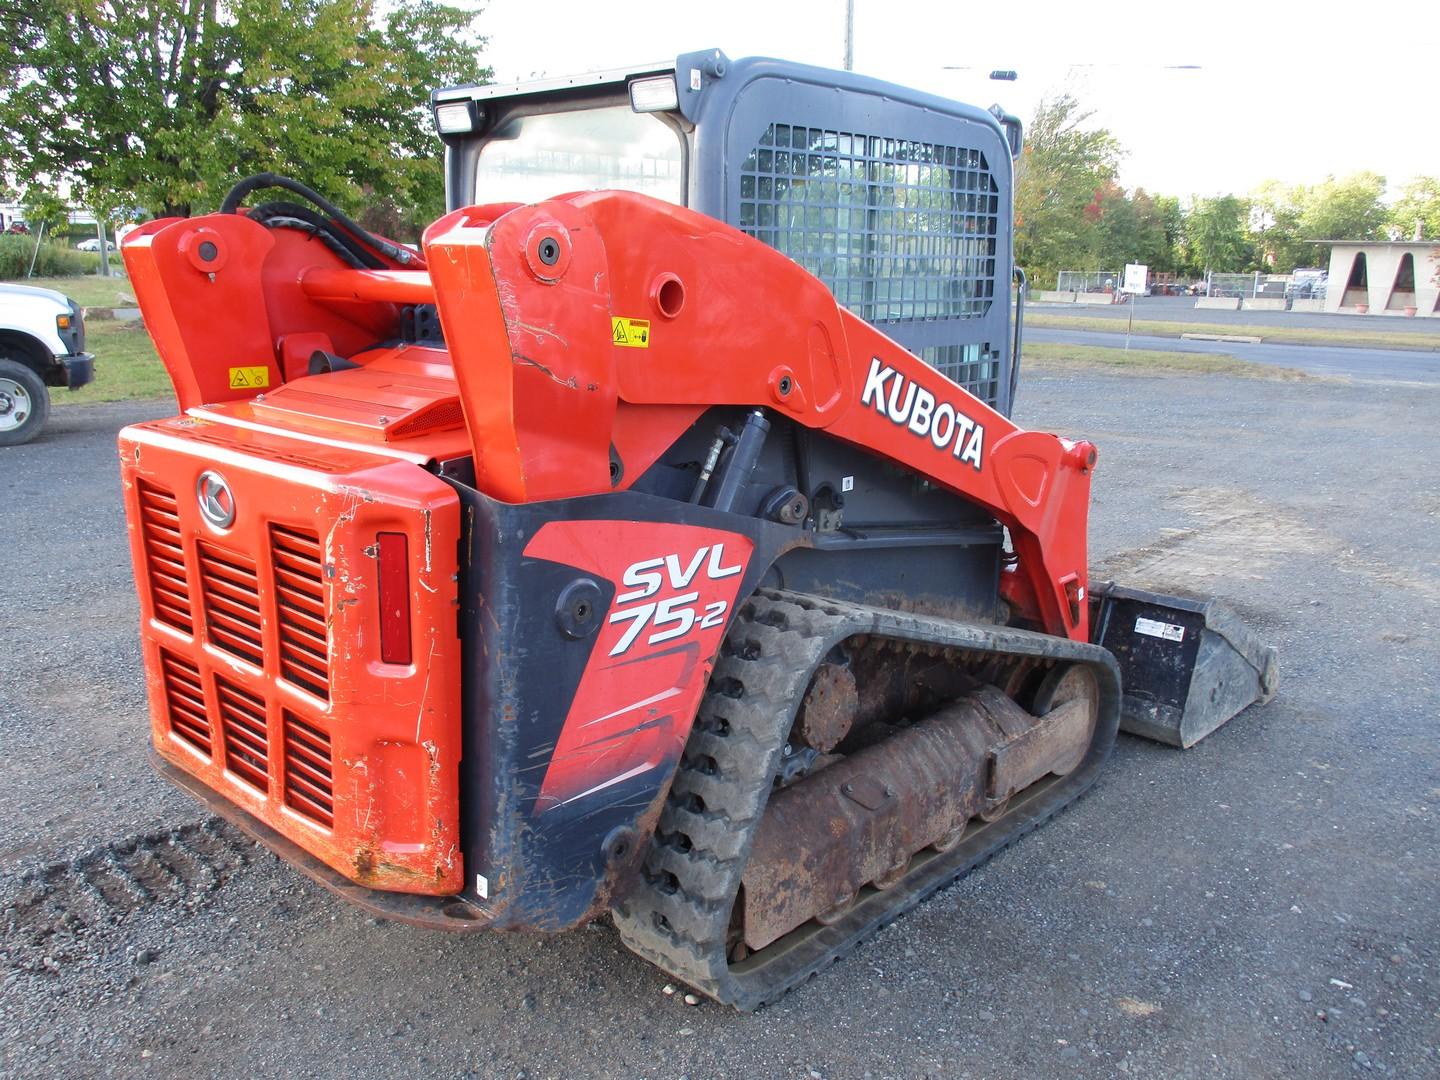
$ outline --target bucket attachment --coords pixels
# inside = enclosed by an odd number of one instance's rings
[[[1192,746],[1252,703],[1270,701],[1279,683],[1276,647],[1262,644],[1229,608],[1214,599],[1202,601],[1163,595],[1107,583],[1091,587],[1092,640],[1114,654],[1122,674],[1121,730],[1183,748]]]

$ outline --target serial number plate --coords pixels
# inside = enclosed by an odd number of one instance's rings
[[[1141,617],[1137,617],[1135,625],[1135,632],[1140,634],[1177,642],[1183,641],[1185,633],[1184,627]]]

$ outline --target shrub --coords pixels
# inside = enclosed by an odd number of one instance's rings
[[[99,259],[98,253],[79,252],[49,243],[42,243],[37,256],[33,237],[22,235],[0,235],[0,280],[24,280],[34,257],[34,277],[74,276],[91,273],[98,267]]]

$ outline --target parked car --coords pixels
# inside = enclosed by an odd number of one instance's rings
[[[100,252],[102,249],[101,241],[97,238],[90,238],[79,242],[75,245],[76,251],[89,252]],[[103,247],[108,251],[114,252],[115,248],[111,245],[107,244]]]
[[[75,390],[93,379],[93,356],[84,351],[85,333],[82,308],[58,291],[0,282],[0,447],[24,444],[39,434],[49,416],[49,387],[65,387]]]

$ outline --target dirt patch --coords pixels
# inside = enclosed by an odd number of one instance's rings
[[[1166,530],[1158,542],[1112,556],[1095,568],[1091,577],[1110,578],[1159,591],[1208,594],[1216,583],[1225,580],[1264,580],[1280,557],[1300,553],[1324,553],[1338,548],[1334,541],[1310,529],[1302,521],[1243,491],[1215,488],[1193,488],[1178,490],[1170,500],[1197,522],[1189,528]]]
[[[1190,527],[1164,530],[1158,542],[1116,554],[1096,565],[1091,576],[1097,580],[1111,579],[1157,591],[1204,598],[1226,590],[1216,588],[1222,582],[1266,581],[1282,558],[1293,555],[1319,555],[1333,559],[1339,572],[1359,575],[1372,584],[1420,595],[1440,604],[1440,575],[1361,557],[1339,540],[1308,525],[1298,517],[1239,489],[1192,488],[1177,490],[1168,500],[1196,522]]]
[[[1374,583],[1401,591],[1416,593],[1432,603],[1440,604],[1440,577],[1418,570],[1412,571],[1396,565],[1367,564],[1361,565],[1351,565],[1344,568],[1359,572]]]
[[[1157,1004],[1140,1000],[1132,997],[1120,997],[1116,1003],[1121,1012],[1130,1017],[1140,1019],[1150,1017],[1161,1011],[1161,1006]]]

